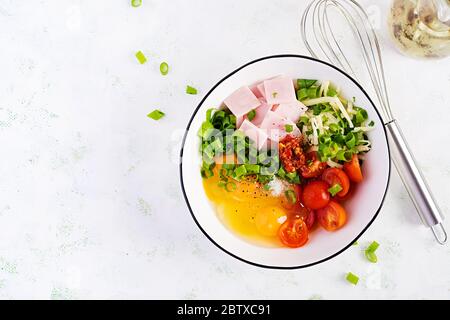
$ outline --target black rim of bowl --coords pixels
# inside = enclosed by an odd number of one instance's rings
[[[329,260],[337,256],[346,250],[361,237],[376,219],[384,203],[390,181],[391,169],[391,162],[390,149],[386,131],[382,118],[377,108],[370,97],[361,85],[352,77],[345,72],[333,65],[324,61],[307,56],[292,54],[281,54],[277,55],[274,55],[262,57],[247,63],[236,69],[227,75],[215,84],[202,99],[194,111],[187,125],[183,138],[180,153],[180,159],[179,170],[181,187],[185,201],[192,217],[198,227],[207,238],[217,247],[229,255],[241,261],[254,266],[271,269],[297,269],[304,268],[319,264]],[[204,102],[209,96],[220,84],[233,75],[248,66],[263,60],[273,59],[276,58],[295,58],[311,60],[328,66],[338,71],[349,79],[362,91],[369,101],[374,109],[382,125],[388,151],[388,178],[383,196],[379,206],[371,220],[369,222],[358,235],[343,248],[335,253],[323,259],[303,265],[295,266],[286,266],[266,265],[253,262],[245,259],[225,249],[215,241],[212,238],[202,227],[196,218],[190,205],[189,200],[186,194],[184,185],[182,168],[183,162],[183,153],[185,142],[193,120]]]

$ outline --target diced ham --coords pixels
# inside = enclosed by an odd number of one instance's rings
[[[257,82],[249,87],[253,94],[259,99],[264,98],[264,90],[263,88],[262,92],[258,86],[262,83],[261,82]]]
[[[259,83],[256,87],[256,88],[260,94],[263,98],[266,98],[265,93],[265,91],[264,82]]]
[[[284,118],[287,118],[295,123],[297,123],[301,115],[305,113],[307,109],[307,108],[304,104],[297,100],[294,101],[289,103],[282,103],[275,109],[274,110],[275,113]]]
[[[261,124],[265,117],[267,113],[270,109],[271,107],[270,105],[266,103],[264,99],[260,98],[261,105],[257,108],[255,110],[256,114],[253,120],[250,121],[255,125],[258,126]]]
[[[224,100],[224,103],[237,118],[246,114],[253,109],[259,106],[261,103],[252,91],[246,86],[244,86],[235,91],[229,96]]]
[[[301,134],[300,130],[299,130],[294,122],[289,119],[282,117],[276,113],[272,111],[268,111],[263,121],[259,127],[265,131],[270,140],[277,142],[283,138],[288,134],[295,136],[300,136]],[[292,132],[286,132],[286,125],[292,126]]]
[[[266,144],[268,137],[264,130],[262,130],[246,119],[245,119],[239,128],[240,132],[241,131],[253,141],[254,141],[258,149],[259,149],[263,148]]]
[[[236,127],[239,128],[243,122],[246,116],[238,116],[240,117],[236,117]]]
[[[291,78],[284,76],[280,76],[269,80],[265,80],[264,83],[265,97],[269,105],[270,104],[275,104],[288,103],[292,102],[296,100],[296,96],[293,82]]]

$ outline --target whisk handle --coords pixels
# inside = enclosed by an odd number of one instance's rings
[[[413,202],[416,209],[424,224],[432,229],[437,241],[442,244],[446,242],[447,236],[442,224],[444,218],[417,164],[411,152],[399,126],[395,120],[389,122],[385,125],[389,135],[388,135],[391,148],[391,153],[393,157],[394,163],[401,178]]]

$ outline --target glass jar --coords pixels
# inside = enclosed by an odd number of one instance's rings
[[[442,58],[450,55],[450,0],[393,0],[392,6],[388,20],[390,33],[394,41],[401,51],[408,55],[416,57],[435,58]]]

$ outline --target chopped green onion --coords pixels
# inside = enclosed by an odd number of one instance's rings
[[[245,165],[241,165],[237,167],[234,171],[234,175],[239,178],[240,177],[246,174],[247,174],[246,166]]]
[[[297,199],[296,194],[294,190],[286,190],[285,193],[285,195],[288,200],[291,204],[295,204],[297,201]]]
[[[187,94],[196,95],[197,93],[197,89],[188,85],[186,88],[186,92]]]
[[[275,97],[279,94],[277,92],[273,92],[272,95],[273,98],[277,98]]]
[[[165,116],[165,113],[159,110],[155,110],[151,112],[146,116],[154,120],[158,120]]]
[[[222,163],[222,168],[226,170],[231,170],[235,168],[235,164],[230,164],[224,163],[223,165]]]
[[[356,241],[351,245],[356,246],[358,245],[358,241]]]
[[[219,181],[218,183],[218,187],[223,188],[225,188],[226,184],[226,182],[224,181]]]
[[[145,56],[142,51],[138,51],[135,55],[138,60],[140,64],[143,64],[147,62],[147,58]]]
[[[269,184],[265,184],[263,188],[265,191],[269,191],[270,189],[270,185]]]
[[[369,127],[373,127],[375,123],[373,122],[375,121],[370,121],[368,125]]]
[[[201,170],[201,174],[202,178],[206,178],[205,179],[212,177],[214,175],[212,170],[211,169],[202,167]]]
[[[131,3],[132,7],[140,7],[142,4],[142,0],[131,0]]]
[[[337,96],[338,93],[337,92],[334,88],[330,86],[328,89],[327,93],[327,97],[328,96],[332,97]]]
[[[342,190],[342,186],[339,184],[335,184],[327,190],[329,191],[329,192],[333,197]]]
[[[310,119],[306,116],[301,116],[297,125],[299,126],[300,125],[304,125],[308,124],[309,120]],[[331,124],[330,127],[331,129]]]
[[[308,98],[312,99],[317,98],[319,94],[319,89],[321,89],[317,86],[312,86],[307,89],[307,94]]]
[[[304,88],[308,88],[315,84],[317,81],[318,80],[306,79],[297,79],[297,85],[299,89]]]
[[[338,151],[336,155],[336,159],[342,161],[350,161],[352,159],[353,153],[354,152],[341,150],[339,151]]]
[[[374,252],[378,249],[379,245],[379,243],[375,241],[373,241],[367,248],[366,250],[369,251]]]
[[[368,260],[373,263],[376,263],[377,261],[377,257],[375,253],[379,246],[379,243],[375,241],[374,241],[366,248],[365,253],[365,255]]]
[[[225,186],[225,190],[229,192],[232,192],[236,190],[237,188],[237,187],[236,183],[232,182],[227,182]]]
[[[356,275],[350,272],[348,272],[346,276],[346,280],[352,284],[354,285],[358,285],[357,284],[359,280],[359,277]]]
[[[297,99],[301,101],[307,98],[308,98],[308,89],[306,88],[301,88],[301,89],[297,91]]]
[[[289,124],[286,124],[285,127],[285,131],[288,133],[292,132],[294,128],[293,129],[293,125]]]
[[[348,148],[352,148],[355,147],[356,143],[356,139],[354,134],[351,132],[349,132],[346,137],[345,140],[345,142]]]
[[[255,164],[245,164],[245,167],[247,174],[259,174],[260,168],[260,166]]]
[[[278,173],[277,173],[280,178],[284,178],[286,174],[286,172],[283,168],[283,167],[280,166],[279,171],[278,169]]]
[[[376,263],[377,261],[377,257],[375,253],[370,251],[365,250],[365,255],[368,260],[369,261],[373,263]]]
[[[169,66],[166,62],[162,62],[160,65],[160,73],[163,75],[167,75],[169,71]]]
[[[254,110],[251,110],[251,111],[247,113],[247,117],[249,121],[251,121],[255,118],[256,114],[256,110],[252,109]]]

